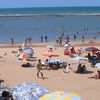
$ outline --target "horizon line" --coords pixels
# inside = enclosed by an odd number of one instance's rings
[[[9,8],[11,7],[0,8],[1,9],[19,9],[24,8],[22,9],[29,8],[55,8],[60,7],[58,8],[62,7],[60,8],[67,7],[65,8],[69,7],[67,8],[74,7],[100,7],[100,6],[92,6],[88,5],[90,6],[43,6],[31,7],[13,7]]]

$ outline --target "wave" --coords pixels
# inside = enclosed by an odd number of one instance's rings
[[[55,17],[59,16],[57,17],[62,16],[100,16],[100,13],[50,13],[52,14],[48,13],[50,14],[0,14],[0,17],[29,17],[42,16],[57,16]]]

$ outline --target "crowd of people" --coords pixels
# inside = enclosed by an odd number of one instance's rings
[[[58,70],[56,69],[62,68],[62,70],[64,73],[68,73],[72,70],[73,72],[73,70],[70,66],[72,65],[68,64],[64,64],[66,63],[64,61],[61,65],[59,62],[53,63],[48,63],[49,60],[47,58],[44,64],[45,68],[49,70],[53,69],[54,70]],[[95,67],[96,63],[99,62],[100,62],[100,52],[93,52],[91,56],[91,53],[87,53],[89,54],[86,56],[91,64],[92,67]],[[68,44],[68,46],[70,41],[70,37],[69,35],[65,36],[64,37],[64,32],[62,32],[61,31],[60,36],[57,37],[56,42],[59,46],[63,46],[63,39],[65,39],[65,44]],[[42,79],[44,79],[44,77],[42,69],[43,66],[42,65],[41,59],[39,59],[37,65],[37,77],[39,78],[41,74]],[[77,54],[80,56],[81,55],[81,51],[79,49],[79,53],[78,51],[77,53],[74,47],[74,46],[71,46],[70,50],[68,48],[64,49],[68,51],[69,50],[69,54],[71,57],[75,57],[72,55]],[[77,70],[74,72],[79,73],[84,73],[87,69],[86,70],[86,65],[82,65],[80,62],[78,66],[77,65]],[[47,35],[45,35],[41,34],[40,37],[40,41],[41,43],[46,42],[47,44],[48,40],[48,39]],[[32,39],[31,37],[30,37],[27,39],[25,39],[25,44],[30,43],[31,45]],[[74,34],[73,36],[73,40],[76,41],[77,39],[77,34]],[[82,36],[82,40],[84,43],[85,39],[84,35],[82,35]],[[14,42],[14,38],[11,38],[12,44],[13,46]],[[99,74],[100,75],[99,73],[100,71],[98,71],[98,75],[95,75],[96,78]],[[52,52],[52,48],[50,48],[49,51]],[[27,63],[28,66],[31,66],[29,65],[31,64]],[[22,51],[22,49],[19,49],[19,51]],[[22,66],[27,66],[25,65],[24,65]],[[98,78],[100,78],[99,76]]]
[[[88,57],[90,64],[91,62],[91,67],[95,67],[96,63],[100,63],[100,52],[99,51],[95,53],[94,51],[91,55],[91,53],[88,53],[87,57]]]
[[[44,63],[44,65],[47,70],[52,70],[50,69],[56,70],[62,68],[62,71],[65,73],[70,73],[70,71],[77,73],[83,74],[82,73],[92,72],[93,71],[88,71],[86,65],[79,62],[79,65],[77,66],[77,70],[72,70],[74,69],[70,67],[72,66],[67,62],[61,62],[63,63],[56,62],[52,63],[48,63],[49,61],[47,58]],[[90,54],[90,52],[86,55],[83,56],[89,59],[88,60],[91,64],[92,67],[95,67],[95,65],[98,61],[100,64],[100,52],[98,51],[96,52],[91,52]],[[42,65],[41,60],[39,60],[37,66],[37,71],[38,69],[37,74],[37,78],[39,75],[40,72],[42,78],[43,78],[43,74],[42,69],[43,66]],[[70,51],[72,54],[76,54],[81,57],[82,52],[81,49],[79,55],[78,52],[77,54],[75,49],[74,46],[72,46],[70,50]],[[98,78],[95,79],[99,79],[99,76],[99,74],[100,76],[99,71],[96,72],[98,72],[98,76],[96,73],[95,77],[98,77]],[[52,50],[49,51],[52,52]]]

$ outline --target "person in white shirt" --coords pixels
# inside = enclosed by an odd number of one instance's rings
[[[46,69],[49,69],[48,59],[46,59],[45,64]]]
[[[63,70],[64,73],[68,73],[73,69],[69,66],[71,65],[69,63],[66,67],[66,68],[63,69]]]

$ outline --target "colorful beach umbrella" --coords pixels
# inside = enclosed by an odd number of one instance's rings
[[[57,92],[53,92],[45,95],[40,98],[39,100],[81,100],[80,96],[76,94],[62,91],[55,91]]]
[[[93,52],[98,51],[99,51],[99,49],[95,47],[89,47],[84,50],[89,51],[95,51]]]
[[[49,93],[49,91],[43,87],[38,85],[34,83],[23,83],[17,86],[13,89],[13,93],[12,93],[14,100],[39,100],[40,97],[48,93]]]
[[[28,58],[27,54],[25,54],[21,53],[23,54],[18,54],[17,58],[19,59],[17,60],[27,60]]]
[[[29,53],[34,54],[34,50],[31,48],[24,48],[23,51],[23,53]]]

